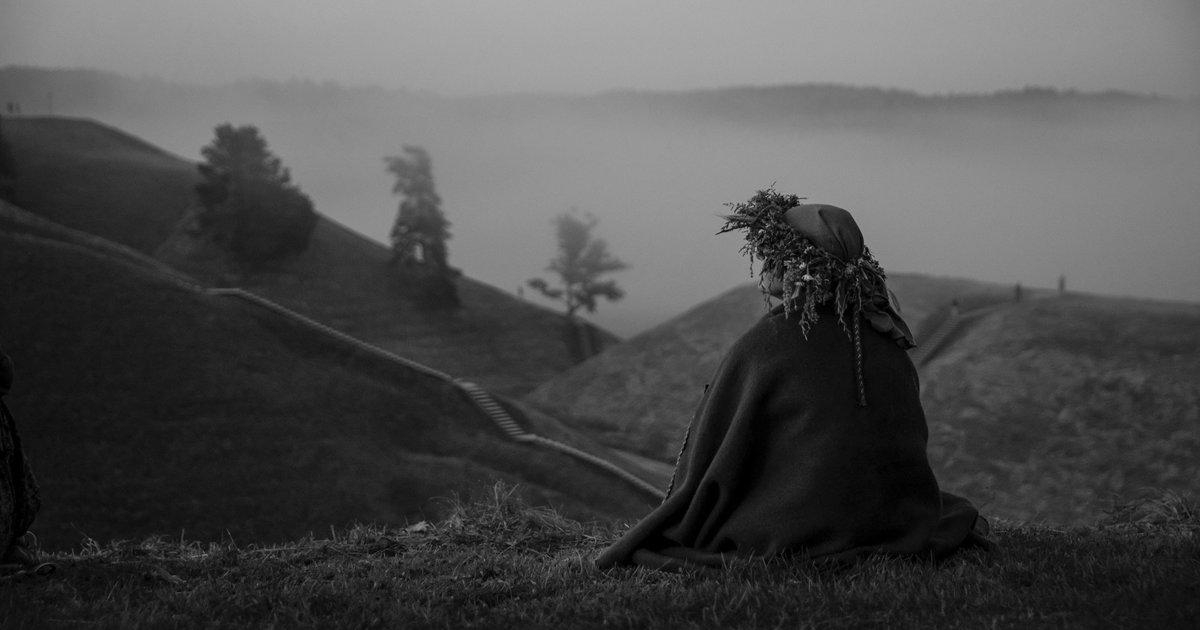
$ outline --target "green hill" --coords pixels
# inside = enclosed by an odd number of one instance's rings
[[[206,267],[207,256],[189,253],[182,256],[168,247],[159,250],[159,258],[176,268],[193,273],[215,286],[234,285],[258,294],[381,348],[507,395],[519,395],[580,361],[563,315],[521,300],[484,283],[460,276],[455,282],[462,308],[449,310],[428,308],[406,290],[391,264],[388,249],[323,217],[318,224],[307,252],[272,271],[232,276],[223,268]],[[600,348],[616,342],[612,335],[589,326]]]
[[[983,502],[985,511],[1011,519],[1080,524],[1093,522],[1115,502],[1127,501],[1144,487],[1194,494],[1200,491],[1200,388],[1194,376],[1200,372],[1200,305],[1078,295],[1055,297],[1048,291],[1026,291],[1027,300],[1013,302],[1013,288],[965,280],[895,273],[889,280],[921,342],[938,320],[944,321],[951,300],[958,300],[964,311],[988,304],[939,343],[937,352],[922,361],[923,400],[931,429],[930,456],[944,485]],[[601,354],[547,382],[526,397],[527,402],[588,431],[612,447],[635,452],[666,464],[674,461],[683,434],[706,382],[726,349],[765,310],[757,286],[747,285],[730,291]]]
[[[587,429],[611,446],[632,451],[663,462],[673,462],[680,440],[704,386],[726,351],[741,334],[766,312],[763,295],[755,283],[736,287],[549,380],[528,395],[525,400],[555,415],[572,418],[576,426]],[[930,277],[916,274],[891,274],[888,282],[902,304],[904,315],[920,339],[921,323],[947,306],[954,298],[961,301],[1002,299],[1012,294],[1009,287],[963,279]]]
[[[439,497],[470,494],[499,479],[517,482],[533,502],[558,505],[585,518],[637,515],[646,509],[649,501],[624,482],[575,459],[510,440],[451,383],[379,359],[244,302],[215,296],[182,283],[156,262],[128,249],[4,206],[0,210],[0,340],[17,365],[17,380],[8,398],[43,488],[44,507],[35,529],[48,548],[76,546],[86,537],[102,540],[181,534],[201,540],[278,541],[360,522],[403,523],[439,515]],[[602,455],[590,442],[539,417],[536,430]]]
[[[84,121],[50,118],[5,118],[4,131],[17,163],[17,202],[24,208],[53,221],[130,246],[144,253],[152,253],[170,234],[194,195],[192,187],[200,179],[194,165],[117,129]]]
[[[923,397],[930,428],[930,454],[943,484],[975,498],[990,512],[1020,519],[1073,524],[1092,522],[1106,510],[1148,487],[1193,496],[1200,494],[1200,336],[1200,305],[1069,294],[1063,297],[1009,303],[974,322],[923,367]]]
[[[239,286],[375,345],[504,394],[521,394],[581,359],[563,315],[522,300],[465,276],[456,280],[462,308],[450,311],[428,309],[405,289],[389,264],[389,249],[322,216],[306,253],[265,272],[244,274],[209,252],[190,247],[180,227],[194,201],[195,165],[115,129],[87,120],[56,118],[6,118],[5,129],[18,165],[17,196],[27,210],[73,228],[100,236],[153,255],[209,286]],[[597,348],[616,342],[612,334],[589,327]]]

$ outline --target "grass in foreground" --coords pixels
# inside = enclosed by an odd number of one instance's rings
[[[748,561],[714,574],[663,574],[637,570],[597,571],[590,561],[616,533],[610,528],[567,520],[553,512],[519,504],[510,490],[498,486],[488,500],[469,505],[457,503],[446,521],[400,529],[360,526],[326,540],[308,539],[280,547],[240,547],[232,543],[206,545],[157,539],[92,546],[77,554],[53,556],[60,569],[50,577],[0,582],[0,628],[141,628],[160,627],[299,628],[640,627],[667,628],[930,628],[934,627],[1039,628],[1195,628],[1200,620],[1200,515],[1188,501],[1173,495],[1124,507],[1099,526],[1064,530],[1034,525],[997,524],[995,536],[1003,549],[992,556],[968,551],[940,564],[882,557],[838,568],[806,561]]]

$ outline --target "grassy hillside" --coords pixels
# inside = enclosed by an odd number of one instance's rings
[[[454,504],[448,520],[408,529],[362,527],[276,546],[206,545],[162,539],[91,546],[79,553],[53,556],[60,569],[50,577],[11,583],[0,588],[0,621],[9,629],[86,625],[107,628],[553,628],[1009,628],[1195,628],[1200,619],[1200,599],[1195,597],[1200,524],[1195,506],[1176,499],[1138,506],[1102,524],[1064,530],[1003,523],[994,532],[1001,549],[990,557],[969,551],[937,564],[915,560],[873,558],[843,566],[801,561],[739,562],[721,571],[674,574],[631,570],[597,571],[590,561],[617,533],[610,527],[583,526],[548,511],[528,509],[501,490],[476,504]]]
[[[59,549],[79,545],[86,537],[100,540],[161,535],[201,540],[278,541],[361,522],[402,524],[439,515],[438,497],[470,493],[499,479],[521,483],[531,501],[557,505],[584,518],[639,514],[649,505],[627,485],[570,458],[508,440],[461,393],[446,382],[388,364],[325,339],[249,305],[186,288],[135,254],[32,218],[6,206],[0,232],[0,291],[0,340],[17,365],[17,379],[7,401],[17,419],[43,489],[44,508],[35,527],[45,545]]]
[[[163,261],[208,280],[205,284],[237,286],[268,298],[330,326],[405,357],[509,395],[520,395],[581,360],[563,315],[522,300],[465,276],[456,280],[461,309],[430,309],[411,293],[390,264],[390,250],[325,218],[318,223],[308,250],[303,255],[278,265],[274,270],[250,274],[230,274],[226,267],[206,267],[206,254],[181,256],[164,247],[158,254]],[[614,336],[592,327],[600,348],[614,343]]]
[[[704,387],[725,352],[767,309],[757,284],[747,284],[728,291],[545,382],[525,399],[555,415],[571,418],[577,427],[585,427],[611,445],[663,461],[673,462],[679,442]],[[920,339],[920,323],[955,299],[1003,299],[1011,294],[1011,288],[964,279],[930,277],[916,274],[891,274],[889,284],[901,303],[904,315]]]
[[[1092,522],[1113,505],[1148,487],[1200,494],[1200,351],[1200,305],[1025,291],[1026,300],[1012,302],[1012,288],[963,280],[896,274],[891,282],[922,342],[923,321],[939,318],[952,298],[967,308],[992,302],[997,309],[949,337],[922,370],[923,400],[931,429],[930,456],[944,486],[978,500],[987,512],[1013,519],[1078,524]],[[756,286],[737,288],[604,353],[543,384],[525,400],[594,434],[608,445],[671,463],[705,384],[726,348],[763,312]]]
[[[167,237],[194,197],[192,188],[199,178],[194,165],[115,128],[73,120],[29,117],[5,119],[4,131],[17,163],[16,195],[18,204],[39,216],[127,245],[145,253],[152,253]]]
[[[931,428],[930,453],[942,483],[976,499],[990,512],[1012,518],[1060,523],[1086,523],[1148,486],[1196,496],[1200,490],[1200,305],[1069,294],[1065,297],[1034,300],[1010,305],[983,318],[930,361],[923,371],[923,400]]]
[[[565,319],[558,313],[524,301],[465,276],[456,281],[463,307],[452,311],[430,310],[408,291],[389,264],[388,249],[322,216],[307,252],[266,272],[245,274],[212,252],[192,247],[177,228],[194,198],[193,187],[197,179],[195,165],[110,127],[92,121],[57,118],[19,118],[6,120],[5,129],[19,167],[18,196],[38,215],[154,255],[210,286],[238,286],[269,298],[328,325],[406,357],[506,394],[521,394],[580,360]],[[598,348],[614,343],[612,335],[593,328]]]

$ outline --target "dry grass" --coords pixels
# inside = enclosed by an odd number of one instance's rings
[[[524,505],[510,487],[496,486],[476,502],[450,501],[446,520],[401,529],[362,525],[319,539],[310,537],[286,545],[242,547],[230,542],[205,545],[161,538],[91,546],[78,553],[53,556],[60,569],[51,577],[0,584],[0,623],[5,629],[71,627],[124,628],[178,627],[267,628],[498,628],[646,628],[1054,628],[1071,627],[1188,628],[1200,621],[1200,525],[1193,502],[1168,494],[1114,516],[1107,524],[1063,530],[1001,522],[995,532],[1002,549],[991,556],[972,550],[940,563],[881,557],[839,567],[806,561],[744,561],[718,572],[668,574],[631,569],[600,572],[590,561],[618,533],[608,526],[575,522],[552,511]]]

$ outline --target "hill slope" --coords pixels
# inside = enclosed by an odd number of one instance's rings
[[[152,253],[170,234],[194,196],[192,188],[199,180],[195,165],[115,128],[74,120],[28,117],[5,119],[4,131],[17,163],[17,203],[34,213],[62,224],[130,246],[144,253]]]
[[[1088,522],[1147,487],[1194,496],[1200,493],[1200,345],[1200,305],[1069,294],[1064,297],[1010,303],[980,319],[923,368],[923,400],[930,426],[930,455],[943,484],[976,498],[988,511],[1013,518],[1075,524]]]
[[[763,295],[756,284],[747,284],[730,290],[555,377],[542,384],[525,398],[528,402],[555,415],[572,418],[577,427],[585,427],[613,447],[630,450],[661,461],[673,461],[680,440],[708,379],[731,344],[766,311]],[[963,279],[929,277],[915,274],[891,274],[888,282],[902,305],[905,317],[920,339],[921,323],[955,299],[962,301],[1002,299],[1012,293],[1009,287]]]
[[[553,311],[526,302],[466,276],[457,280],[462,309],[433,312],[406,291],[389,263],[388,249],[321,216],[308,251],[268,272],[245,274],[207,252],[186,247],[178,227],[194,201],[195,165],[115,129],[91,121],[55,118],[19,118],[6,121],[5,129],[19,167],[17,195],[35,213],[65,225],[106,238],[158,257],[210,286],[238,286],[264,296],[326,324],[401,355],[503,393],[520,394],[579,361],[565,318]],[[616,341],[610,334],[591,327],[598,348]]]
[[[1076,524],[1092,522],[1116,501],[1130,500],[1139,489],[1148,487],[1194,494],[1200,492],[1200,375],[1200,305],[1074,295],[1047,297],[1044,291],[1025,292],[1041,298],[1012,302],[1010,287],[897,273],[890,280],[912,323],[924,312],[923,322],[938,318],[952,298],[966,307],[989,303],[994,305],[947,340],[922,368],[923,400],[931,430],[930,456],[943,485],[980,501],[988,512],[1012,519],[1034,519]],[[550,380],[526,397],[527,402],[589,431],[614,448],[631,450],[662,462],[673,462],[682,436],[707,381],[726,348],[764,311],[757,287],[745,286],[729,291]],[[919,344],[927,326],[915,324]]]
[[[623,483],[569,457],[507,440],[459,391],[444,381],[379,361],[237,301],[215,297],[183,285],[131,251],[110,247],[7,206],[0,208],[0,296],[0,338],[17,365],[17,380],[8,399],[43,487],[44,506],[36,528],[44,544],[54,549],[77,545],[84,536],[102,540],[179,533],[202,540],[277,541],[367,520],[397,524],[437,515],[438,497],[470,493],[499,479],[520,483],[532,501],[557,504],[584,517],[634,516],[647,508],[647,501]]]
[[[263,273],[230,275],[227,270],[210,271],[203,253],[195,257],[181,256],[168,245],[157,252],[161,260],[217,286],[234,285],[263,296],[364,341],[461,378],[474,381],[502,394],[519,395],[578,362],[577,350],[563,315],[524,301],[488,285],[460,275],[455,281],[461,305],[458,309],[429,309],[408,291],[390,263],[389,249],[322,217],[306,252]],[[601,348],[616,342],[614,336],[593,327],[587,328]]]

